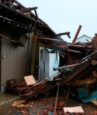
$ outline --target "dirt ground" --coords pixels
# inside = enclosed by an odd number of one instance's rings
[[[45,110],[45,109],[53,107],[55,103],[55,99],[57,98],[53,97],[47,97],[35,99],[31,99],[29,102],[25,103],[25,100],[17,99],[16,100],[14,96],[13,96],[9,97],[11,96],[5,94],[5,95],[3,95],[2,94],[0,99],[2,98],[2,102],[0,105],[0,115],[43,115],[43,110]],[[93,106],[95,105],[88,103],[90,104],[85,104],[81,102],[73,100],[74,99],[69,99],[67,103],[67,106],[82,106],[83,110],[85,111],[85,115],[89,115],[89,113],[93,112],[95,113],[90,115],[97,115],[97,114],[95,114],[97,110],[97,106]],[[58,100],[59,101],[63,102],[64,104],[65,102],[65,98],[61,96],[60,96]],[[53,115],[53,112],[49,112],[49,115]],[[4,99],[4,97],[3,98],[2,96],[4,96],[5,96],[6,99]],[[9,99],[12,98],[13,98],[14,97],[14,99]],[[10,100],[8,103],[8,99]]]

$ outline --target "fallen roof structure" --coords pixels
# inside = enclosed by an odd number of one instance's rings
[[[20,35],[23,34],[24,34],[24,35],[28,33],[37,32],[37,34],[43,36],[47,37],[56,38],[56,33],[43,21],[39,18],[38,19],[37,10],[36,12],[37,7],[29,8],[27,8],[25,7],[16,0],[1,0],[0,3],[0,25],[2,29],[0,29],[0,33],[4,34],[2,35],[10,36],[13,40],[10,41],[18,41],[20,39]],[[33,9],[34,13],[31,12]]]

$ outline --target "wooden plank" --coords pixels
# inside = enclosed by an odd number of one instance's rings
[[[0,38],[0,92],[1,90],[1,36]]]
[[[33,75],[28,75],[30,76],[25,76],[24,78],[27,85],[27,86],[35,84],[36,82]]]

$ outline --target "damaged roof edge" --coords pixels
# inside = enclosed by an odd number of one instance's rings
[[[44,25],[51,31],[53,35],[57,35],[56,34],[53,30],[47,23],[42,20],[43,19],[38,18],[39,21]],[[20,3],[16,0],[14,1],[18,2],[21,6],[27,8],[25,6]],[[33,14],[34,18],[36,16],[31,12]],[[60,37],[57,38],[62,39]]]
[[[4,0],[7,1],[7,6],[5,1],[5,4],[3,1],[3,4],[0,0],[0,8],[1,12],[0,10],[0,15],[4,17],[12,20],[15,21],[22,23],[25,23],[25,25],[29,26],[30,28],[32,23],[32,30],[34,25],[34,24],[36,20],[36,18],[35,14],[30,11],[32,10],[29,10],[29,13],[31,13],[31,17],[24,14],[21,10],[22,9],[28,9],[20,3],[18,1],[14,0],[14,2],[13,3],[12,0],[10,0],[13,7],[12,8],[9,4],[9,2],[10,1]],[[38,17],[37,20],[37,28],[36,29],[41,31],[39,32],[43,31],[41,32],[46,36],[50,35],[51,38],[59,39],[62,40],[61,37],[55,35],[57,34],[50,28],[48,24],[43,21],[43,20]],[[17,9],[16,5],[15,7],[14,5],[14,3],[15,2],[19,4],[21,8]]]

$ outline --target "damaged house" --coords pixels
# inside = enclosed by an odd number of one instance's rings
[[[38,83],[34,87],[33,85],[26,89],[27,88],[25,84],[20,83],[20,85],[13,83],[14,87],[10,87],[7,83],[7,88],[14,90],[21,93],[24,97],[33,96],[38,94],[47,92],[52,89],[56,87],[57,87],[57,83],[59,83],[61,87],[62,86],[66,87],[66,89],[71,88],[73,92],[72,94],[76,92],[79,93],[79,97],[81,98],[79,89],[84,87],[84,90],[80,90],[82,91],[87,90],[91,95],[89,95],[91,98],[92,93],[95,98],[97,98],[97,93],[96,95],[97,90],[91,90],[94,92],[89,92],[92,86],[96,87],[97,79],[97,74],[96,70],[97,66],[97,50],[96,52],[97,46],[97,39],[96,41],[97,37],[96,33],[95,36],[91,42],[84,44],[82,44],[76,43],[77,36],[80,30],[81,26],[79,26],[78,30],[74,38],[73,43],[68,43],[62,40],[60,36],[62,35],[66,35],[70,38],[70,32],[66,32],[58,34],[57,34],[44,22],[40,19],[38,17],[37,11],[37,7],[27,8],[26,8],[22,5],[16,0],[1,0],[0,3],[0,45],[1,43],[0,52],[0,59],[1,57],[0,70],[1,75],[0,77],[1,81],[0,86],[1,84],[1,92],[6,85],[6,82],[11,79],[15,79],[21,82],[23,81],[24,77],[28,75],[33,74]]]
[[[51,91],[57,93],[55,101],[55,107],[51,110],[55,112],[63,111],[63,107],[67,103],[69,96],[73,97],[75,99],[80,100],[85,103],[91,102],[95,104],[97,101],[97,33],[93,38],[93,39],[85,35],[81,36],[78,40],[78,35],[82,26],[80,25],[74,38],[72,43],[68,43],[61,39],[60,35],[67,35],[70,39],[70,32],[66,32],[57,34],[43,21],[38,17],[37,11],[37,7],[33,7],[27,8],[25,7],[16,0],[0,0],[0,60],[1,58],[0,65],[0,92],[3,92],[5,88],[8,92],[17,94],[26,100],[29,100],[29,98],[37,97],[41,95],[45,95],[47,93],[51,93]],[[66,96],[65,103],[61,103],[61,109],[59,109],[57,105],[59,93],[59,89],[63,90],[62,97],[65,89]],[[29,75],[33,75],[35,79],[35,84],[31,84],[29,85],[24,81],[24,77]],[[92,41],[85,42],[83,43],[79,40],[82,39],[81,41],[86,41],[87,37]]]
[[[53,69],[59,67],[59,65],[63,65],[59,54],[60,54],[59,50],[64,52],[66,48],[67,50],[67,44],[59,37],[62,35],[66,35],[70,38],[70,33],[68,32],[57,34],[44,22],[40,19],[38,17],[37,11],[37,7],[27,8],[26,8],[16,0],[9,0],[11,1],[5,0],[1,0],[0,3],[0,45],[1,43],[0,50],[0,57],[1,61],[0,66],[0,74],[1,72],[0,78],[0,82],[1,92],[4,91],[5,85],[6,87],[7,82],[10,82],[10,80],[16,80],[19,82],[23,81],[24,77],[24,76],[32,74],[35,76],[36,80],[41,81],[47,79],[52,81],[54,77],[58,75],[58,70],[54,71],[56,70]],[[69,49],[68,52],[73,52],[73,51]]]
[[[38,65],[34,67],[33,67],[35,64],[35,55],[37,55],[36,57],[38,58],[38,56],[41,58],[37,59],[38,60],[43,60],[42,56],[49,51],[43,50],[43,47],[40,48],[38,53],[36,53],[37,45],[36,47],[37,38],[35,37],[36,33],[37,33],[40,38],[40,36],[47,37],[52,37],[56,38],[56,34],[52,31],[48,25],[44,23],[41,19],[38,18],[37,11],[36,12],[37,7],[30,8],[26,8],[16,0],[0,0],[0,60],[1,58],[0,65],[0,85],[1,91],[3,91],[7,81],[11,79],[15,79],[20,82],[22,81],[24,76],[29,75],[30,75],[32,71],[34,75],[35,68],[38,68]],[[39,75],[39,80],[43,79],[44,77],[46,75],[42,75],[42,71],[44,70],[35,69],[38,71]],[[49,57],[48,61],[51,60],[52,56],[47,54],[47,57]],[[40,65],[43,66],[44,62],[43,61],[39,61]],[[53,54],[57,59],[57,53]],[[35,13],[31,13],[32,10]],[[40,77],[40,75],[43,76],[43,78]],[[51,65],[47,65],[48,67]],[[40,54],[41,56],[39,56]],[[51,69],[50,71],[52,71]],[[50,73],[51,75],[51,72]]]

